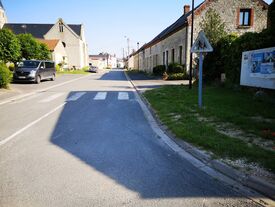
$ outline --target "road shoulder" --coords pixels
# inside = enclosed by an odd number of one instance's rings
[[[242,193],[246,196],[258,203],[265,206],[275,206],[275,187],[272,185],[260,179],[254,177],[250,177],[217,160],[213,159],[206,153],[198,149],[186,142],[182,140],[177,139],[173,134],[168,131],[166,127],[162,125],[153,109],[152,108],[149,103],[142,94],[143,90],[133,81],[132,81],[125,71],[126,77],[131,83],[136,92],[137,98],[149,122],[153,129],[160,138],[170,147],[189,161],[196,167],[205,172],[211,176],[223,182]],[[265,197],[257,193],[258,192],[268,197]],[[147,88],[153,88],[148,85],[147,84]],[[252,191],[252,189],[256,191]]]

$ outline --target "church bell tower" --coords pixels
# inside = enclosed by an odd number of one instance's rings
[[[1,30],[5,23],[6,25],[7,22],[7,17],[6,16],[4,7],[1,0],[0,1],[0,28]]]

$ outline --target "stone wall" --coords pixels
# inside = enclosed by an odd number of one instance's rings
[[[194,42],[198,34],[201,29],[199,24],[205,17],[206,12],[211,8],[217,11],[220,15],[222,19],[225,23],[227,33],[235,33],[239,35],[248,32],[259,32],[267,27],[267,6],[260,0],[207,0],[195,11],[194,30]],[[172,51],[174,48],[175,55],[174,62],[180,63],[179,57],[180,55],[180,45],[182,48],[182,64],[185,64],[189,71],[190,50],[191,24],[191,14],[188,19],[189,26],[182,29],[140,52],[139,54],[139,69],[148,72],[152,72],[153,67],[157,65],[162,65],[167,63],[166,58],[166,53],[168,50],[168,64],[172,63]],[[240,9],[251,9],[252,26],[240,27],[238,23]],[[163,60],[163,52],[165,52],[165,56]]]
[[[201,29],[199,24],[205,17],[206,12],[211,8],[218,12],[221,17],[222,21],[225,22],[226,28],[227,33],[235,33],[239,35],[248,32],[259,32],[267,27],[267,8],[263,5],[257,0],[212,0],[207,4],[200,10],[195,13],[194,28],[194,32],[195,36],[198,34]],[[238,25],[238,14],[240,9],[252,9],[252,26],[242,27]]]

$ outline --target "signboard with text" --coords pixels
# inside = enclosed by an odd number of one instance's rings
[[[240,84],[246,86],[257,87],[262,88],[275,89],[275,47],[271,48],[270,48],[258,50],[243,52],[242,59],[242,64],[241,73]]]

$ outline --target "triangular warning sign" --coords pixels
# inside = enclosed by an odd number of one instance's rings
[[[200,32],[196,40],[191,49],[191,52],[194,53],[208,52],[212,52],[213,50],[212,46],[211,45],[205,35],[203,31],[200,31]]]

